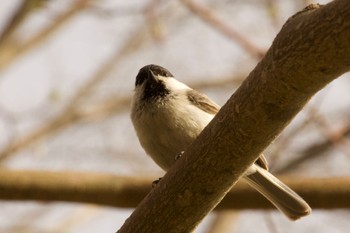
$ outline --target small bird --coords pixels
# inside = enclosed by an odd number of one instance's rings
[[[205,95],[176,80],[168,70],[160,66],[151,64],[140,69],[136,77],[135,88],[132,102],[131,117],[135,130],[141,145],[145,151],[163,170],[167,171],[175,162],[175,157],[183,152],[196,138],[212,119],[219,110],[221,108]],[[252,164],[243,176],[244,180],[263,195],[284,214],[290,219],[295,220],[310,213],[311,209],[307,203],[296,193],[269,172],[265,157],[261,155],[254,164]]]

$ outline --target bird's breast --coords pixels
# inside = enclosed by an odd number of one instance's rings
[[[159,166],[166,170],[175,162],[175,156],[185,150],[188,145],[194,140],[209,122],[213,116],[206,113],[191,104],[181,102],[177,100],[150,106],[146,106],[143,110],[139,112],[138,120],[133,122],[141,144],[145,150]]]

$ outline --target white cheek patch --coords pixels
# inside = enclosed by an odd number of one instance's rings
[[[158,79],[164,81],[162,82],[166,83],[166,87],[171,91],[184,90],[191,89],[188,86],[183,83],[182,83],[171,77],[166,77],[158,76]]]

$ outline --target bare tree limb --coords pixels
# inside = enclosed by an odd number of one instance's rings
[[[3,38],[0,42],[0,70],[7,66],[11,64],[16,58],[38,45],[46,39],[56,31],[56,30],[67,22],[80,11],[85,8],[90,0],[75,0],[69,9],[61,15],[57,17],[53,23],[46,27],[34,36],[28,40],[17,45],[8,46],[8,43],[6,43],[11,36],[13,32],[23,21],[26,17],[37,4],[40,4],[41,1],[35,0],[29,1],[24,1],[23,6],[19,9],[18,16],[14,16],[15,20],[14,25],[10,24],[3,33]]]
[[[231,232],[230,230],[235,223],[239,214],[237,211],[228,211],[222,210],[224,211],[220,211],[216,212],[216,215],[214,219],[211,223],[209,227],[204,231],[207,233],[220,233]]]
[[[189,10],[196,15],[220,32],[230,39],[238,43],[244,49],[254,57],[258,59],[262,58],[266,51],[260,48],[255,45],[247,38],[242,35],[231,26],[228,25],[224,20],[220,18],[220,16],[211,9],[205,5],[200,3],[196,0],[182,0],[183,4],[186,5]]]
[[[208,213],[217,205],[250,165],[277,136],[304,106],[314,94],[336,78],[350,69],[350,2],[346,0],[336,0],[324,6],[313,5],[291,17],[283,27],[265,56],[213,120],[187,149],[184,154],[143,201],[137,207],[118,232],[191,232]]]
[[[275,170],[275,173],[278,173],[290,171],[294,168],[298,167],[298,165],[314,159],[319,158],[324,155],[331,149],[335,142],[330,139],[331,138],[327,138],[306,148],[301,151],[300,152],[300,156],[292,160],[287,164]],[[348,123],[336,132],[335,131],[333,139],[337,140],[340,139],[344,140],[350,136],[350,123]]]
[[[148,194],[151,189],[151,184],[155,177],[130,177],[99,173],[75,172],[22,171],[0,170],[0,200],[29,201],[59,201],[89,203],[126,208],[134,208]],[[300,178],[297,180],[292,177],[281,177],[282,180],[306,199],[310,203],[313,208],[350,208],[350,203],[347,198],[350,196],[350,177],[324,178]],[[246,184],[241,182],[231,190],[217,207],[218,210],[239,209],[274,209],[274,207],[261,195]]]
[[[16,11],[14,12],[9,21],[5,26],[0,35],[0,47],[2,47],[7,40],[9,38],[10,38],[13,33],[18,27],[18,26],[22,24],[27,17],[31,13],[42,5],[44,4],[44,0],[28,0],[26,1],[22,1],[22,2],[18,7]]]

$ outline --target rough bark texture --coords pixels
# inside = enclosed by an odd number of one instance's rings
[[[336,0],[322,7],[312,7],[290,18],[280,31],[266,55],[194,143],[188,148],[183,156],[139,205],[118,232],[122,233],[129,232],[191,232],[206,215],[214,208],[237,181],[245,170],[276,137],[316,92],[350,68],[350,0]]]
[[[0,170],[0,200],[27,201],[59,201],[88,203],[127,208],[135,208],[151,189],[151,184],[154,178],[138,177],[126,177],[113,175],[94,173],[70,172],[25,171],[20,171]],[[350,197],[350,178],[342,177],[322,179],[323,178],[304,178],[280,177],[284,182],[308,201],[313,208],[350,208],[349,195]],[[239,182],[225,197],[216,209],[224,210],[231,209],[276,209],[263,196],[243,182]]]

